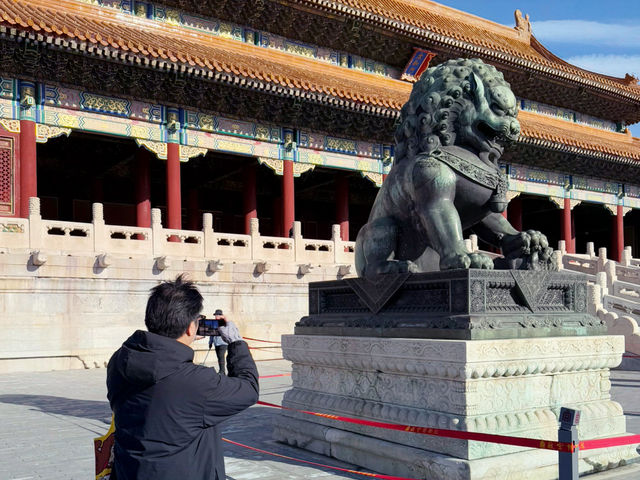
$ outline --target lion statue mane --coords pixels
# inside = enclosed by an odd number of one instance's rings
[[[471,228],[481,239],[501,249],[504,257],[495,262],[498,268],[556,269],[555,257],[545,236],[537,231],[517,232],[501,214],[507,207],[508,180],[497,164],[505,147],[517,140],[520,130],[517,118],[518,103],[502,73],[478,59],[455,59],[428,69],[415,84],[408,101],[403,107],[395,135],[395,161],[375,200],[368,221],[359,232],[356,242],[356,270],[361,277],[387,273],[415,272],[461,268],[495,268],[493,260],[488,255],[467,251],[462,235],[464,229]]]

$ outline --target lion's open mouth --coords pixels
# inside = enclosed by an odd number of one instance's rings
[[[481,151],[477,153],[485,152],[496,159],[501,156],[504,150],[504,145],[512,141],[502,132],[494,130],[490,125],[485,122],[481,121],[476,124],[476,129],[478,133],[479,146]]]

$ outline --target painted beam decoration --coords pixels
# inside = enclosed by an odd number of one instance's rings
[[[214,114],[184,109],[170,109],[161,105],[96,94],[43,83],[35,85],[36,94],[35,113],[37,141],[43,143],[56,136],[67,135],[74,130],[132,138],[140,145],[154,152],[159,159],[166,159],[166,142],[172,139],[180,143],[181,162],[214,151],[254,157],[262,164],[272,168],[276,174],[282,174],[282,161],[294,161],[294,175],[298,176],[319,166],[360,172],[362,176],[380,186],[393,161],[393,146],[338,137],[305,130],[295,130],[277,125],[229,118]],[[509,189],[515,193],[523,193],[636,208],[640,208],[640,186],[626,185],[513,164],[503,166],[509,177]],[[0,77],[0,123],[5,131],[18,133],[20,128],[20,89],[18,80]],[[573,112],[564,109],[555,112],[545,105],[528,102],[526,108],[569,120],[578,121]],[[175,119],[175,130],[169,130],[169,109]],[[413,72],[418,73],[420,66],[418,61]],[[421,56],[425,63],[428,56]]]
[[[392,146],[286,129],[277,125],[253,122],[185,109],[168,108],[161,105],[96,94],[42,83],[35,86],[34,119],[37,123],[37,142],[42,143],[53,137],[70,134],[73,130],[131,138],[154,153],[160,159],[166,159],[166,142],[172,141],[180,143],[181,161],[205,154],[208,150],[255,157],[281,174],[278,164],[283,160],[293,160],[296,177],[318,165],[359,171],[379,186],[384,172],[388,171],[392,158]],[[19,81],[0,77],[0,123],[9,131],[19,132],[20,107]]]
[[[414,47],[414,53],[404,70],[401,79],[414,83],[418,81],[423,72],[428,68],[430,61],[437,55],[434,53],[420,48]]]

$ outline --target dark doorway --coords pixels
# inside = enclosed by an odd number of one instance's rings
[[[611,240],[613,229],[613,222],[615,218],[607,208],[601,204],[582,202],[573,209],[574,221],[574,230],[576,238],[576,253],[586,253],[586,242],[593,242],[596,252],[601,248],[606,247],[611,255]]]

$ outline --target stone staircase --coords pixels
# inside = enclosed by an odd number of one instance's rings
[[[624,335],[625,339],[626,351],[633,355],[640,355],[640,259],[632,258],[631,247],[625,247],[621,262],[617,262],[607,258],[607,248],[599,248],[596,256],[593,242],[587,243],[587,252],[583,254],[571,254],[566,252],[565,241],[560,241],[556,252],[558,256],[558,268],[586,274],[588,279],[588,305],[590,313],[605,321],[610,334]],[[640,370],[640,358],[625,357],[622,366]],[[465,241],[467,248],[471,251],[478,251],[477,237],[472,235]],[[493,258],[499,256],[493,252],[482,251]]]
[[[585,273],[589,278],[588,291],[590,313],[605,321],[610,334],[625,335],[626,351],[636,355],[640,355],[640,259],[633,259],[631,255],[631,247],[626,247],[623,253],[621,263],[607,258],[607,248],[600,248],[596,256],[592,243],[587,244],[587,254],[567,254],[564,248],[564,242],[561,241],[559,247],[560,264],[562,269]]]

